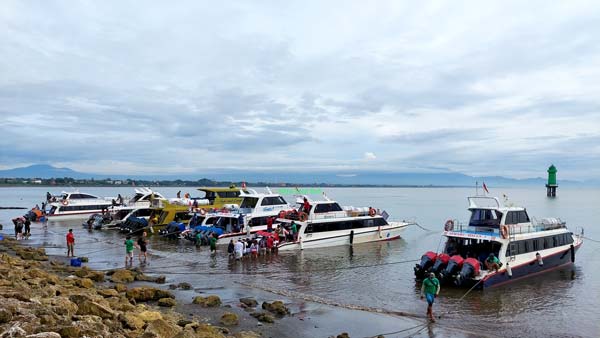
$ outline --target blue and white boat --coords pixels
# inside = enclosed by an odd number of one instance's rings
[[[420,263],[415,266],[415,275],[419,279],[429,272],[435,272],[442,282],[461,286],[485,288],[498,286],[527,277],[536,275],[574,263],[577,251],[583,243],[583,229],[579,228],[576,234],[567,229],[566,223],[557,218],[545,218],[538,221],[530,219],[526,209],[507,202],[501,204],[498,198],[485,196],[468,197],[470,218],[467,226],[451,220],[446,221],[443,235],[447,239],[442,253],[428,252],[422,256]],[[498,267],[487,269],[485,262],[492,252],[499,261]]]

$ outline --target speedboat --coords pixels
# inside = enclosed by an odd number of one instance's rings
[[[439,253],[431,251],[424,254],[414,269],[416,279],[422,279],[427,273],[434,272],[442,283],[460,286],[484,288],[499,286],[516,280],[535,275],[574,263],[577,251],[583,243],[583,229],[579,227],[579,233],[575,234],[568,229],[565,222],[557,218],[545,218],[538,221],[530,219],[526,209],[508,202],[501,204],[498,198],[485,196],[468,196],[470,216],[469,224],[464,225],[450,219],[445,223],[443,236],[447,238],[443,252]],[[497,259],[496,265],[490,264]],[[485,265],[491,255],[492,259]]]
[[[311,248],[318,248],[381,241],[387,241],[400,238],[400,232],[412,223],[405,222],[387,222],[387,212],[371,208],[359,208],[347,207],[343,208],[335,201],[331,200],[325,196],[325,200],[312,201],[305,195],[297,200],[301,206],[297,209],[283,215],[277,219],[281,230],[289,230],[292,222],[296,223],[298,232],[295,239],[288,236],[279,236],[283,238],[288,237],[288,239],[278,245],[278,250],[299,250]],[[303,201],[309,202],[308,210]]]
[[[198,216],[198,221],[194,222],[190,221],[190,228],[209,234],[214,231],[218,236],[217,245],[228,244],[230,240],[236,241],[239,239],[250,237],[260,231],[266,231],[269,217],[274,220],[281,214],[291,211],[294,208],[279,194],[273,193],[267,186],[266,193],[260,193],[252,189],[248,189],[239,196],[242,198],[241,204],[237,207],[221,210],[217,212],[205,212],[201,211]]]
[[[148,188],[137,188],[133,197],[129,199],[110,197],[99,197],[91,194],[74,191],[69,192],[63,191],[60,196],[53,196],[49,204],[48,220],[60,220],[86,218],[94,214],[103,214],[108,212],[115,213],[122,209],[131,210],[135,208],[150,207],[153,201],[160,201],[165,199],[160,193],[155,192]]]
[[[101,214],[111,208],[113,204],[111,198],[102,198],[91,194],[81,193],[78,191],[67,192],[63,191],[60,197],[53,197],[49,205],[50,208],[47,216],[49,220],[61,220],[86,218],[94,214]]]
[[[206,194],[202,197],[190,197],[178,198],[167,200],[153,200],[152,206],[153,210],[149,218],[149,222],[148,227],[152,227],[151,231],[160,230],[168,225],[172,222],[187,224],[192,217],[194,212],[201,213],[206,213],[212,211],[236,207],[238,207],[242,201],[241,194],[249,192],[243,189],[237,188],[234,184],[229,187],[203,187],[198,189]]]

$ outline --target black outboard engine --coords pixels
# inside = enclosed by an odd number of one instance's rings
[[[449,255],[444,253],[437,256],[436,260],[430,271],[431,272],[435,273],[437,275],[447,267],[449,260],[450,262],[450,257]]]
[[[450,258],[450,259],[446,267],[439,275],[441,280],[448,282],[452,277],[454,275],[459,272],[462,267],[464,260],[460,255],[455,255]]]
[[[480,263],[477,259],[473,258],[467,258],[464,262],[462,268],[455,281],[456,286],[460,286],[465,285],[471,281],[472,281],[475,276],[479,275],[480,269]]]
[[[421,258],[421,259],[420,263],[416,264],[414,268],[415,277],[418,279],[423,279],[429,270],[434,264],[436,260],[437,254],[431,251],[427,251]]]

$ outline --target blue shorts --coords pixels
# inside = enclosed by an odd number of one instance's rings
[[[429,305],[432,305],[433,304],[435,299],[435,295],[434,294],[426,293],[426,295],[425,293],[426,299]]]

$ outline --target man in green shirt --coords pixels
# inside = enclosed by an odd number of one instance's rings
[[[493,254],[495,253],[490,253],[488,257],[485,262],[485,264],[488,270],[492,270],[493,269],[497,272],[500,266],[500,262],[498,258]]]
[[[213,234],[212,236],[211,234],[209,241],[211,254],[216,254],[216,247],[217,239],[215,234]]]
[[[291,234],[293,238],[294,241],[297,241],[297,226],[295,222],[293,220],[291,223]]]
[[[427,311],[427,315],[431,322],[435,322],[435,320],[432,311],[432,306],[434,302],[435,298],[439,294],[440,288],[440,281],[436,278],[434,273],[430,273],[428,278],[425,279],[422,284],[421,295],[421,299],[426,297],[428,305]]]
[[[129,258],[129,263],[132,267],[133,254],[134,246],[134,242],[131,238],[131,236],[127,236],[126,239],[126,241],[124,243],[126,247],[126,251],[125,264],[126,268],[128,264],[127,262]]]

